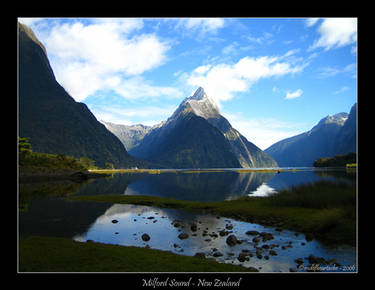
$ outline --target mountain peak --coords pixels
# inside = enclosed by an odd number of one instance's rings
[[[46,48],[45,47],[39,40],[31,29],[26,25],[19,22],[18,23],[19,27],[19,31],[25,33],[29,38],[30,39],[36,43],[36,44],[40,46],[46,56],[47,56]]]
[[[200,100],[205,99],[203,98],[207,97],[207,95],[202,87],[199,87],[189,99]]]
[[[194,93],[193,95],[188,97],[184,100],[182,104],[183,106],[190,105],[191,108],[195,114],[206,119],[211,118],[215,118],[220,114],[219,112],[219,108],[215,101],[210,97],[208,96],[202,87],[199,87]]]
[[[343,126],[346,121],[348,118],[348,114],[344,112],[343,112],[333,115],[329,115],[321,120],[319,123],[324,124],[329,124],[334,123],[338,125]]]

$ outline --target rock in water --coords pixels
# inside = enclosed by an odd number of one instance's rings
[[[180,234],[179,234],[178,238],[181,239],[186,239],[190,236],[186,233],[182,233]]]
[[[142,240],[145,241],[149,241],[150,240],[150,236],[147,234],[143,234],[142,236]]]
[[[231,235],[227,237],[226,242],[229,246],[233,246],[237,244],[238,241],[235,235]]]

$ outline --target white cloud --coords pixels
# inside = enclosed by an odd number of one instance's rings
[[[209,33],[212,34],[216,34],[218,30],[219,29],[225,26],[225,19],[221,18],[183,18],[178,20],[176,27],[178,29],[182,28],[186,31],[191,32],[198,32],[200,36],[204,36]]]
[[[288,57],[298,53],[300,52],[300,49],[291,49],[293,50],[289,50],[286,54],[285,52],[284,57]]]
[[[112,90],[121,96],[127,99],[140,99],[145,98],[150,99],[159,97],[174,98],[179,98],[183,97],[183,93],[180,90],[173,87],[163,86],[156,86],[151,83],[140,76],[135,76],[137,77],[132,77],[117,83],[114,82],[107,88]]]
[[[29,17],[31,18],[18,18],[18,21],[29,26],[33,25],[34,24],[43,20],[43,18],[33,18]]]
[[[333,49],[341,47],[355,43],[357,40],[357,18],[328,18],[323,20],[322,24],[318,27],[318,33],[320,34],[320,38],[314,42],[314,44],[308,49],[310,50],[315,49],[321,47],[327,50]]]
[[[137,124],[141,122],[133,121],[141,118],[142,124],[147,125],[154,125],[162,121],[167,119],[172,114],[175,109],[175,106],[165,106],[161,107],[157,106],[144,106],[140,109],[141,108],[128,108],[126,109],[115,106],[109,106],[105,106],[97,107],[90,108],[98,119],[118,124],[131,125]]]
[[[308,28],[309,27],[313,26],[318,22],[319,18],[308,18],[307,20],[306,18],[305,24]]]
[[[339,74],[349,74],[353,76],[356,76],[357,71],[356,70],[356,64],[354,63],[350,64],[349,64],[344,67],[340,68],[334,67],[325,67],[321,69],[321,71],[318,76],[320,78],[327,78],[335,76]]]
[[[80,20],[63,24],[58,23],[47,32],[40,33],[43,37],[42,41],[45,45],[57,79],[61,84],[78,102],[99,90],[108,88],[114,82],[118,85],[120,79],[136,76],[161,65],[167,61],[166,53],[170,48],[169,44],[160,40],[155,34],[141,34],[130,36],[130,33],[143,27],[143,20],[130,18],[118,19],[90,19],[92,23],[84,25]]]
[[[297,89],[297,90],[293,92],[289,91],[286,94],[285,99],[292,99],[300,97],[303,93],[304,92],[300,89]]]
[[[349,90],[351,88],[347,86],[344,86],[338,90],[333,93],[335,94],[339,94],[344,93],[344,92]]]
[[[262,36],[258,37],[255,37],[251,35],[247,35],[245,38],[249,41],[253,43],[256,43],[261,45],[264,44],[269,44],[273,42],[273,40],[271,39],[273,36],[274,35],[268,32],[264,32]]]
[[[231,54],[235,54],[237,50],[236,47],[240,46],[239,45],[235,40],[234,42],[226,46],[222,49],[222,53],[226,55]]]
[[[200,86],[204,88],[208,95],[215,99],[220,106],[220,101],[224,101],[232,99],[237,92],[247,92],[253,84],[263,78],[277,77],[289,74],[294,74],[303,70],[308,64],[299,62],[299,64],[294,64],[295,60],[291,64],[286,58],[286,56],[276,57],[263,56],[258,58],[246,57],[240,59],[237,63],[231,64],[227,64],[223,63],[215,65],[208,65],[199,67],[189,74],[183,74],[182,76],[187,84],[193,87],[197,87]]]

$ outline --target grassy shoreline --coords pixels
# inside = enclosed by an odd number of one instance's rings
[[[342,243],[351,245],[355,245],[356,239],[356,214],[355,209],[356,196],[355,187],[340,183],[320,182],[313,184],[309,184],[283,191],[271,197],[242,197],[236,200],[215,202],[202,202],[179,200],[153,196],[144,196],[136,195],[132,196],[116,195],[72,196],[68,199],[79,201],[90,201],[153,206],[161,208],[173,208],[191,211],[210,213],[234,219],[293,230],[312,236],[328,244]]]
[[[188,256],[179,255],[169,252],[145,248],[114,245],[92,242],[88,243],[76,242],[68,238],[48,237],[21,237],[19,243],[19,268],[20,272],[257,272],[256,268],[246,268],[239,266],[219,263],[211,260]]]
[[[355,246],[356,238],[356,196],[355,187],[343,183],[319,182],[297,187],[267,198],[253,197],[243,197],[236,200],[215,202],[201,202],[178,200],[168,198],[149,196],[102,195],[98,196],[70,196],[65,198],[74,201],[92,201],[153,206],[163,208],[173,208],[191,211],[209,213],[245,221],[292,230],[305,234],[307,241],[309,234],[323,242],[334,244],[347,244]],[[258,269],[219,263],[212,260],[195,257],[179,255],[169,252],[145,248],[114,245],[91,242],[87,243],[77,242],[67,238],[30,236],[19,238],[19,272],[26,272],[256,272]]]

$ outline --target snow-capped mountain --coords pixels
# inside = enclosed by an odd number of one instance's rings
[[[129,149],[129,153],[136,157],[172,167],[274,167],[278,165],[274,159],[250,142],[236,130],[229,123],[219,112],[219,108],[214,100],[205,93],[204,89],[200,87],[190,96],[184,99],[172,115],[163,123],[149,130],[142,138],[137,145]],[[111,131],[116,135],[121,139],[119,132]]]

